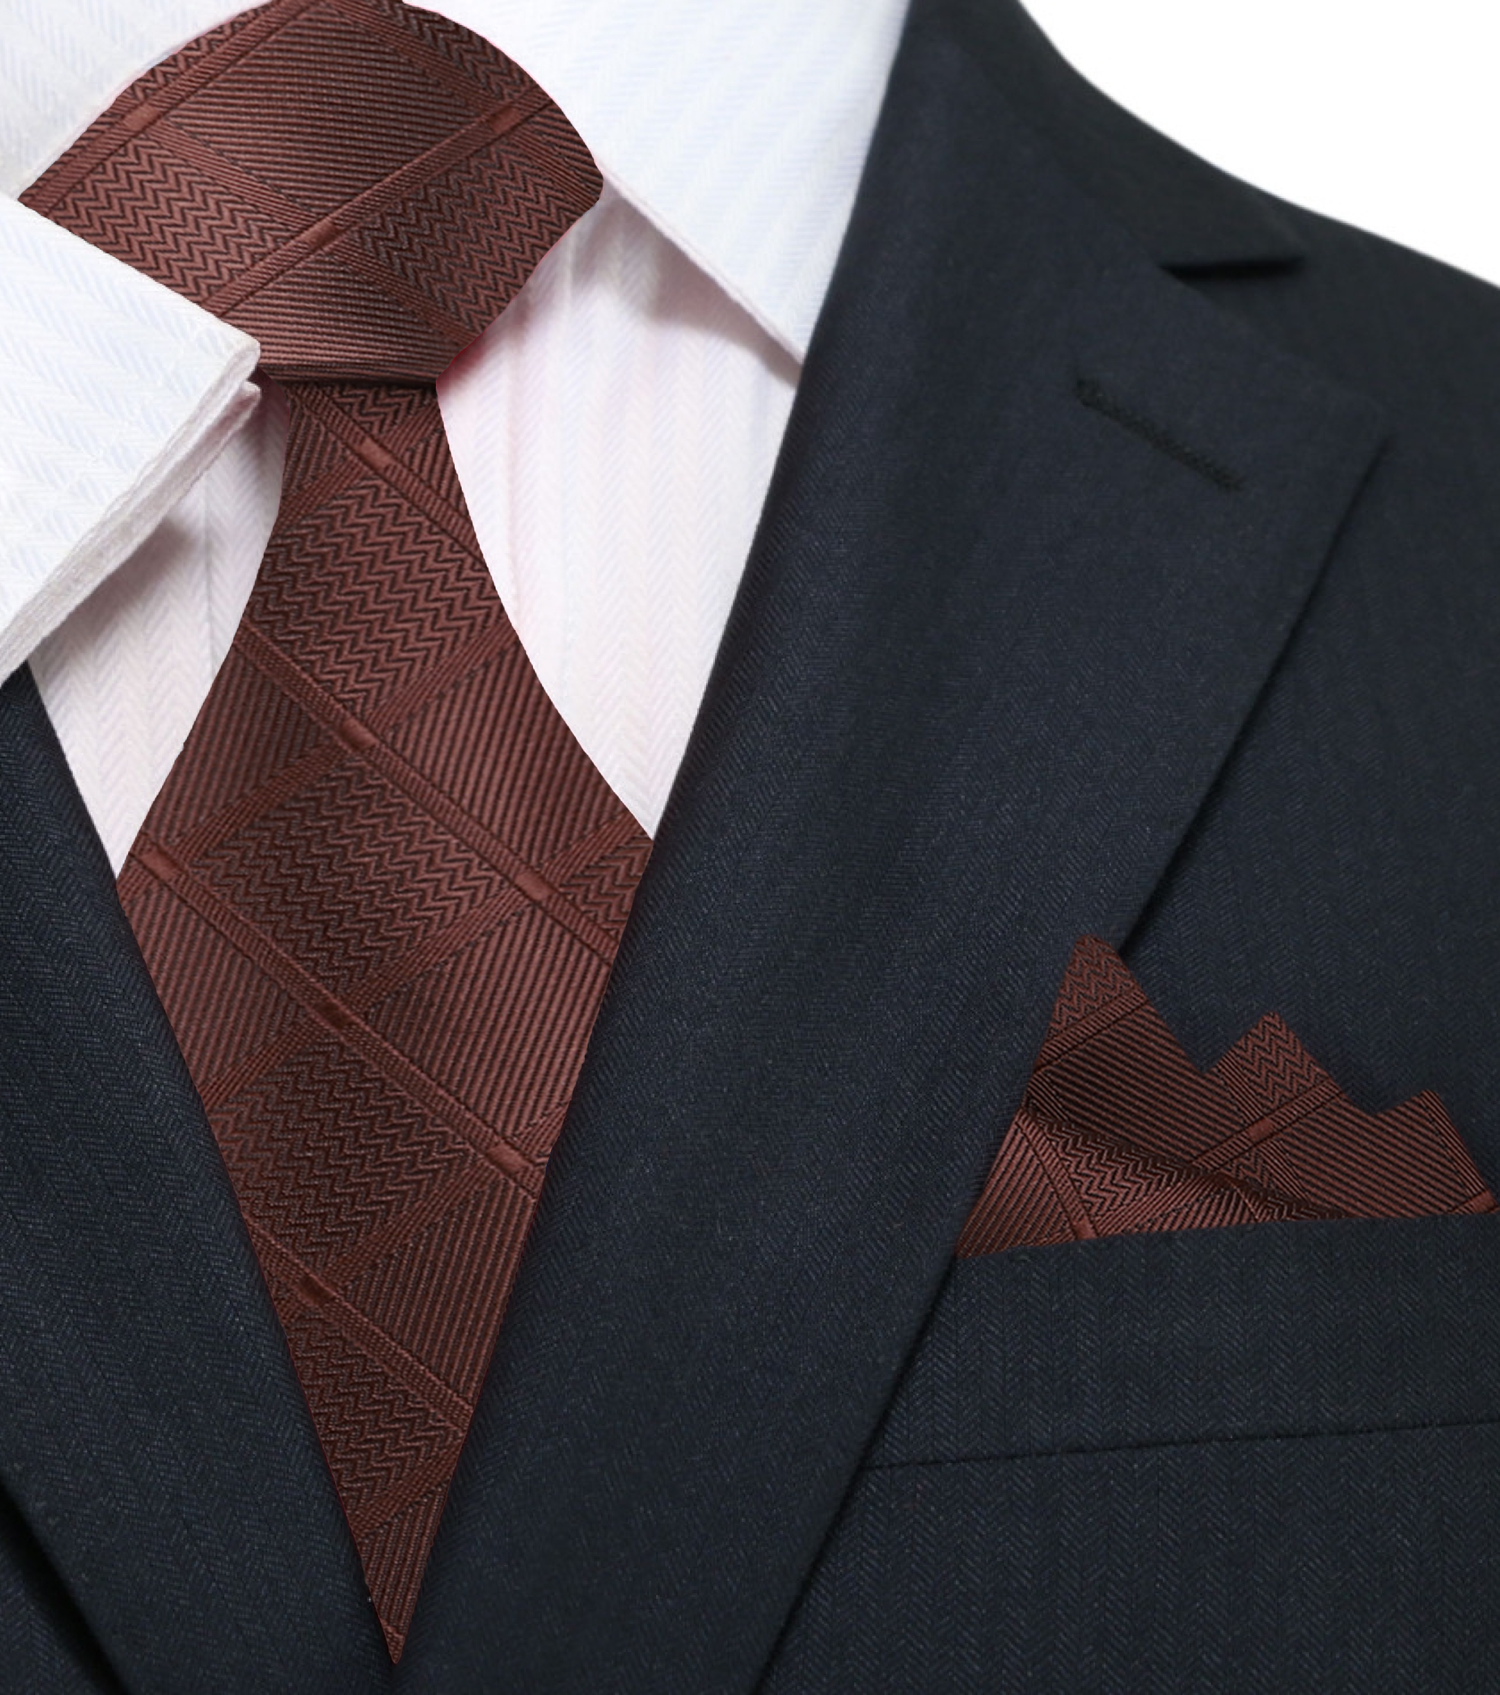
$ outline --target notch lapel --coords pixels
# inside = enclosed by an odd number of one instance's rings
[[[0,1106],[0,1475],[126,1687],[143,1695],[279,1691],[355,1695],[387,1684],[389,1665],[347,1531],[216,1147],[117,900],[112,877],[32,681],[23,668],[0,691]]]
[[[1169,862],[1294,626],[1382,434],[1372,406],[1250,336],[1170,277],[1051,157],[935,5],[911,19],[739,601],[603,1009],[418,1607],[399,1683],[420,1692],[742,1692],[754,1686],[910,1351],[1027,1076],[1071,945],[1085,931],[1121,942]]]

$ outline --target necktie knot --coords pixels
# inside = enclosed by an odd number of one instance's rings
[[[84,140],[27,191],[28,204],[257,338],[266,372],[280,378],[429,382],[502,311],[548,248],[597,199],[601,179],[581,139],[526,73],[470,31],[394,0],[273,0],[205,36],[133,86]]]

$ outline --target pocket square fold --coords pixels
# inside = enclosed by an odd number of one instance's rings
[[[1267,1014],[1204,1074],[1193,1065],[1118,954],[1098,938],[1084,937],[1075,946],[1031,1080],[956,1250],[960,1258],[1114,1234],[1214,1227],[1269,1220],[1391,1217],[1495,1211],[1497,1205],[1437,1095],[1425,1092],[1383,1113],[1367,1114],[1351,1103],[1276,1014]]]

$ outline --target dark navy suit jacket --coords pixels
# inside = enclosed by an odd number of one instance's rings
[[[394,1673],[213,1141],[117,904],[107,866],[26,673],[0,694],[0,1690],[178,1695],[607,1695],[956,1691],[1491,1691],[1500,1687],[1500,1225],[1493,1217],[1278,1225],[1113,1239],[954,1263],[953,1246],[1025,1083],[1070,947],[1086,931],[1114,942],[1200,1064],[1275,1009],[1365,1109],[1439,1090],[1492,1186],[1500,1177],[1500,294],[1439,264],[1268,198],[1180,151],[1079,81],[1010,0],[917,0],[737,607],[619,959],[399,1669]]]

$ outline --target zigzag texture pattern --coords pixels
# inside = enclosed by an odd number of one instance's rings
[[[540,1189],[650,844],[552,709],[505,616],[481,557],[447,449],[432,379],[505,306],[550,244],[597,198],[600,180],[575,133],[517,68],[459,27],[386,0],[275,0],[197,42],[132,88],[32,191],[37,208],[261,338],[265,369],[287,381],[292,420],[279,520],[229,656],[121,875],[119,890],[223,1152],[359,1551],[393,1659],[397,1658]]]
[[[601,180],[583,143],[540,89],[497,51],[448,20],[411,14],[398,0],[276,0],[207,34],[139,80],[24,194],[25,203],[259,338],[269,375],[326,379],[335,371],[359,378],[429,382],[503,310],[544,253],[599,195]]]
[[[1129,1232],[1181,1230],[1273,1220],[1408,1216],[1495,1211],[1497,1206],[1437,1096],[1426,1093],[1379,1115],[1364,1114],[1348,1100],[1275,1014],[1267,1014],[1204,1075],[1193,1066],[1118,955],[1097,938],[1085,937],[1075,947],[1031,1081],[956,1251],[962,1257]]]

